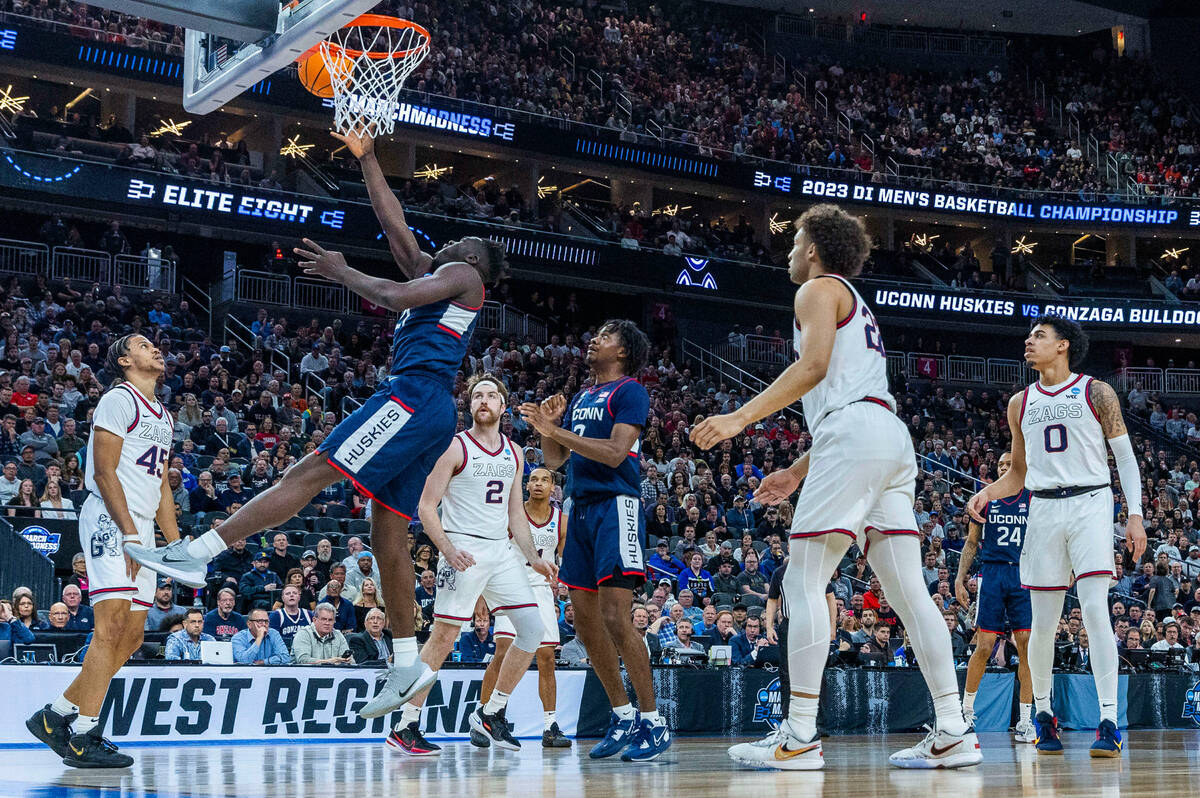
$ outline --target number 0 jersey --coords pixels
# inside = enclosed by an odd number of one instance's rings
[[[1016,495],[989,502],[986,515],[986,522],[983,527],[979,558],[981,563],[1001,563],[1018,565],[1026,530],[1029,504],[1032,494],[1027,490],[1023,490]]]
[[[1105,437],[1097,413],[1090,400],[1091,376],[1073,375],[1059,386],[1043,386],[1038,382],[1025,388],[1020,417],[1020,426],[1024,441],[1027,468],[1024,487],[1032,491],[1060,488],[1110,484]]]
[[[851,293],[854,303],[849,315],[838,323],[833,348],[825,377],[803,397],[802,402],[807,423],[814,436],[821,421],[830,413],[865,399],[885,405],[894,412],[897,405],[888,388],[886,356],[879,327],[873,315],[849,281],[837,275],[820,275],[817,279],[823,277],[841,281]],[[794,347],[798,359],[802,354],[801,329],[796,321],[794,333]]]
[[[93,428],[102,428],[122,438],[122,447],[116,473],[123,490],[130,514],[145,519],[154,519],[160,505],[162,477],[169,460],[173,434],[173,421],[160,402],[147,400],[131,383],[123,382],[103,393],[93,413]],[[95,479],[94,433],[86,450],[84,486],[92,493],[103,498]]]
[[[517,477],[519,460],[515,446],[510,439],[502,435],[499,449],[491,451],[482,446],[467,430],[455,435],[456,444],[462,447],[463,465],[451,478],[440,504],[442,525],[447,533],[459,533],[492,540],[507,540],[509,503],[514,482]]]

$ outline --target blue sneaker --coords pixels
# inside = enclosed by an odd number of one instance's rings
[[[614,711],[610,716],[610,720],[608,728],[603,739],[589,751],[589,757],[593,759],[605,758],[621,752],[630,742],[638,721],[637,715],[631,720],[621,720]]]
[[[1057,724],[1057,719],[1051,714],[1047,712],[1039,712],[1035,717],[1034,722],[1037,735],[1034,741],[1037,754],[1061,755],[1063,751],[1063,746],[1060,739]]]
[[[1097,730],[1096,739],[1089,751],[1091,757],[1098,757],[1113,758],[1120,757],[1123,747],[1122,735],[1114,723],[1109,720],[1102,720]]]
[[[649,761],[655,759],[669,748],[671,744],[671,734],[665,723],[661,720],[656,723],[649,720],[639,718],[638,723],[634,730],[628,746],[624,750],[621,755],[622,761],[631,762]]]

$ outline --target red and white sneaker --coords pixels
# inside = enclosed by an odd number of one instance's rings
[[[952,734],[931,728],[925,738],[915,746],[893,753],[889,758],[889,763],[895,767],[921,769],[956,768],[977,765],[982,761],[982,755],[976,734],[970,726],[964,734]]]
[[[397,730],[393,729],[386,739],[386,744],[402,754],[413,757],[431,757],[440,755],[441,747],[426,740],[419,730],[418,723],[414,721],[407,726]]]

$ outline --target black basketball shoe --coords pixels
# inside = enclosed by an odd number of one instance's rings
[[[65,717],[53,711],[48,703],[44,708],[34,713],[25,723],[30,732],[54,751],[60,758],[68,755],[68,744],[72,735],[71,724],[78,715],[73,714]]]
[[[386,739],[386,744],[399,752],[411,757],[426,757],[439,756],[441,752],[441,747],[425,739],[419,729],[418,722],[414,721],[407,726],[392,731]]]
[[[571,742],[561,731],[557,722],[554,722],[549,729],[543,732],[542,741],[543,748],[571,748]]]
[[[64,764],[78,768],[129,768],[134,762],[132,757],[119,753],[116,745],[102,736],[100,726],[96,726],[86,734],[73,734],[68,743],[68,750],[63,759]]]

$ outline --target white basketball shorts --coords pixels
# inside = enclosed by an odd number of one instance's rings
[[[508,539],[500,540],[487,539],[456,533],[446,533],[456,549],[470,553],[476,562],[464,571],[457,571],[440,556],[437,569],[434,620],[457,624],[472,620],[477,600],[482,596],[489,610],[494,613],[501,613],[509,609],[537,606],[524,560]]]
[[[132,581],[129,577],[122,548],[123,534],[110,516],[99,495],[91,494],[84,501],[79,511],[79,532],[81,545],[85,558],[89,584],[89,599],[92,605],[107,599],[130,599],[134,611],[147,611],[153,603],[156,584],[156,573],[143,566]],[[155,547],[154,521],[131,514],[142,545],[148,547]]]
[[[1034,496],[1030,502],[1026,535],[1020,561],[1020,574],[1022,586],[1032,590],[1066,590],[1070,586],[1072,575],[1077,579],[1100,575],[1112,578],[1114,570],[1114,545],[1113,538],[1114,500],[1111,488],[1101,488],[1091,492],[1067,498],[1044,499]]]

